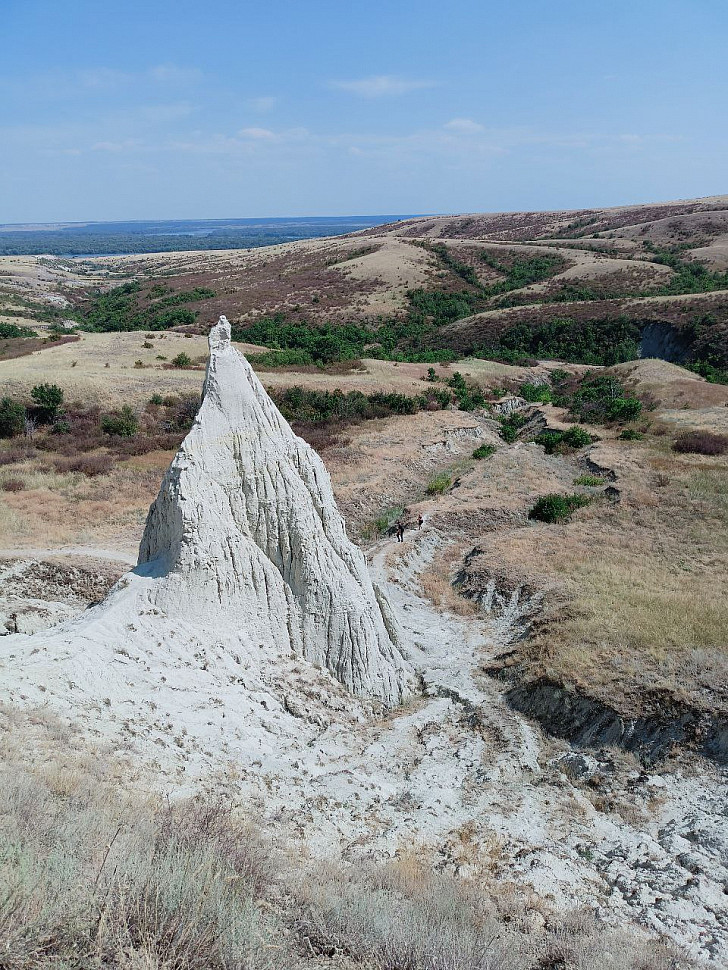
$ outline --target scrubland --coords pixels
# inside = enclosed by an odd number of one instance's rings
[[[14,970],[51,966],[142,968],[247,968],[360,967],[423,970],[526,970],[533,967],[566,966],[586,970],[669,970],[694,964],[666,942],[656,942],[629,929],[607,928],[585,909],[557,914],[531,893],[480,871],[465,879],[433,872],[426,851],[410,844],[389,862],[352,866],[339,862],[308,862],[292,856],[280,834],[260,828],[244,806],[232,809],[225,798],[212,796],[172,801],[153,791],[153,779],[137,776],[137,794],[121,793],[118,781],[128,767],[109,752],[89,750],[74,739],[73,731],[44,712],[3,712],[2,759],[0,795],[0,851],[2,855],[0,937],[3,967]],[[34,764],[17,739],[35,744]]]
[[[22,259],[2,262],[3,320],[33,326],[39,335],[0,342],[1,393],[29,405],[32,387],[50,381],[64,389],[63,429],[44,424],[0,443],[0,548],[6,561],[79,547],[133,558],[149,504],[197,406],[207,352],[204,334],[218,312],[227,313],[262,379],[298,432],[322,452],[350,532],[385,566],[392,584],[414,584],[428,609],[474,632],[490,622],[502,652],[478,659],[478,676],[495,691],[545,681],[615,712],[627,726],[639,718],[658,726],[695,716],[702,724],[725,725],[728,714],[728,400],[724,278],[725,199],[663,206],[563,213],[431,218],[352,236],[254,251],[98,259],[83,265]],[[199,967],[365,967],[410,970],[689,967],[686,958],[630,929],[607,928],[586,910],[557,914],[523,882],[470,863],[457,875],[423,842],[402,844],[390,861],[312,861],[286,841],[284,827],[250,824],[260,813],[232,796],[220,777],[195,799],[172,798],[120,748],[93,748],[48,712],[4,711],[1,827],[6,901],[0,913],[0,962],[10,970],[40,966]],[[493,725],[453,689],[441,695],[463,705],[462,727],[507,749],[516,722]],[[613,802],[638,834],[651,824],[629,801],[628,787],[611,801],[589,780],[590,807],[614,825]],[[671,747],[666,763],[700,775],[697,737]],[[121,330],[56,337],[61,316]],[[103,421],[122,418],[130,408],[134,431],[109,434]],[[613,382],[595,405],[589,381]],[[533,512],[542,501],[559,513],[546,522]],[[642,778],[642,764],[636,760],[623,777]],[[405,524],[405,542],[393,542],[398,519]],[[546,735],[554,725],[536,713]]]

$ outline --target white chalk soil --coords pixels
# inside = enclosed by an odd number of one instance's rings
[[[266,821],[287,845],[299,843],[316,857],[381,858],[415,847],[449,870],[528,887],[558,909],[584,905],[612,924],[628,922],[671,938],[716,968],[728,962],[728,811],[726,777],[715,767],[699,761],[669,773],[622,764],[604,751],[597,756],[549,739],[505,704],[503,685],[482,673],[491,659],[508,647],[525,605],[515,599],[491,616],[474,620],[440,612],[419,594],[418,575],[449,541],[428,526],[405,537],[405,555],[386,566],[391,539],[373,548],[370,569],[375,582],[383,584],[399,623],[408,658],[420,678],[423,693],[388,714],[348,694],[329,673],[299,659],[280,667],[262,656],[259,664],[229,656],[213,637],[185,639],[181,632],[170,640],[125,649],[119,633],[108,631],[118,645],[95,674],[90,656],[71,704],[52,698],[53,707],[111,754],[153,770],[156,787],[175,798],[202,790],[220,792]],[[66,672],[74,650],[50,660],[3,652],[2,683],[6,700],[33,706],[46,703],[53,688],[52,666]],[[1,643],[18,642],[32,638],[7,637]],[[44,665],[42,675],[33,670],[33,660]]]

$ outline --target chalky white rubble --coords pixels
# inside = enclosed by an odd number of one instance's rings
[[[334,685],[318,668],[327,669],[349,693],[394,707],[410,692],[413,674],[398,645],[397,627],[383,593],[372,584],[362,552],[348,539],[322,459],[287,424],[241,354],[231,345],[229,324],[223,316],[210,333],[210,355],[201,406],[194,423],[167,472],[147,520],[136,568],[122,577],[103,602],[72,621],[34,635],[3,637],[3,650],[9,661],[6,688],[12,700],[41,700],[61,709],[97,708],[103,697],[136,707],[149,690],[174,693],[184,708],[182,693],[192,686],[180,668],[201,667],[224,712],[229,704],[248,730],[256,731],[246,714],[278,706],[298,660],[309,662],[308,679],[321,681],[317,689],[325,702]],[[142,679],[118,666],[125,659],[144,668]],[[307,702],[300,695],[290,703],[298,709]],[[154,685],[155,669],[162,681]]]

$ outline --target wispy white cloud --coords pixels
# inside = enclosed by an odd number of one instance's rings
[[[261,140],[274,139],[275,135],[274,132],[268,129],[259,127],[247,127],[242,129],[238,132],[239,136],[252,139]]]
[[[247,99],[246,104],[249,109],[257,113],[266,113],[272,110],[277,104],[279,100],[276,96],[261,96]]]
[[[435,86],[435,81],[411,79],[393,75],[375,75],[369,77],[352,80],[339,80],[330,82],[331,87],[367,98],[373,98],[399,96],[418,90]]]
[[[203,77],[202,72],[199,68],[181,67],[174,64],[168,63],[151,67],[146,73],[151,79],[160,83],[185,84],[198,81]]]
[[[467,134],[477,134],[485,131],[484,126],[468,118],[454,118],[446,123],[443,127],[449,131]]]
[[[115,153],[121,153],[138,149],[142,147],[142,142],[138,139],[131,138],[118,141],[100,141],[91,145],[91,151]]]

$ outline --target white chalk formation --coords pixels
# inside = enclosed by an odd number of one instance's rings
[[[387,705],[397,704],[406,690],[410,672],[397,646],[396,627],[381,592],[374,590],[362,552],[348,539],[325,466],[314,450],[295,434],[270,399],[245,358],[231,344],[229,323],[223,316],[210,333],[210,353],[202,404],[195,422],[165,476],[158,497],[150,509],[140,549],[138,573],[161,579],[149,593],[155,608],[184,621],[239,634],[253,652],[257,647],[286,656],[295,655],[326,668],[352,693],[380,698]]]
[[[320,678],[319,693],[336,704],[334,684],[317,670],[328,670],[349,693],[394,707],[409,691],[413,675],[397,644],[396,626],[384,596],[372,584],[362,552],[348,540],[327,472],[320,458],[287,424],[240,353],[231,345],[229,324],[223,316],[210,333],[210,356],[200,411],[163,480],[160,492],[149,513],[136,568],[123,576],[100,604],[73,620],[30,636],[5,635],[0,660],[0,694],[9,700],[48,704],[64,711],[102,711],[101,701],[124,704],[129,714],[143,706],[205,710],[208,726],[210,702],[250,737],[273,730],[260,724],[260,710],[278,711],[279,731],[293,708],[306,718],[310,688],[299,696],[286,685],[298,676]],[[301,674],[300,661],[308,661],[311,676]]]

